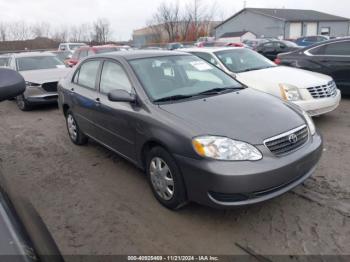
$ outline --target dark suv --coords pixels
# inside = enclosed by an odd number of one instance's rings
[[[334,79],[339,89],[341,90],[343,94],[350,95],[350,37],[322,42],[288,54],[280,54],[276,62],[280,64],[304,69],[329,75]]]

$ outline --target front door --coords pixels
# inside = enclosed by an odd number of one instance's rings
[[[106,60],[103,64],[100,81],[99,106],[97,113],[97,123],[99,131],[98,135],[96,137],[99,141],[124,156],[130,159],[135,159],[135,133],[137,121],[137,107],[131,103],[125,102],[111,102],[108,98],[108,93],[113,90],[119,89],[124,90],[130,93],[134,92],[130,81],[126,72],[121,64],[113,60]]]

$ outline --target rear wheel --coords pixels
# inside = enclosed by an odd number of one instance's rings
[[[177,165],[173,158],[167,151],[160,147],[156,147],[151,149],[147,156],[147,174],[150,185],[154,195],[159,202],[167,208],[175,210],[180,208],[187,204],[186,190],[180,170]]]
[[[24,96],[25,95],[20,95],[16,97],[16,103],[18,108],[22,111],[29,111],[31,109],[31,105],[30,107],[29,103]]]
[[[71,111],[69,109],[66,114],[66,121],[68,132],[69,135],[72,142],[77,145],[83,145],[87,143],[88,141],[88,137],[82,133]]]

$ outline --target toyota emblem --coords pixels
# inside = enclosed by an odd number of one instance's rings
[[[298,142],[298,138],[296,134],[293,134],[289,136],[289,142],[293,144],[297,143]]]

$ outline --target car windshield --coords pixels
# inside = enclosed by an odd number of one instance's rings
[[[32,57],[23,57],[17,58],[17,62],[18,70],[19,71],[40,70],[43,69],[64,68],[65,66],[63,62],[59,60],[56,56],[34,56]]]
[[[215,52],[215,54],[219,59],[231,72],[238,73],[268,68],[276,66],[275,64],[263,56],[251,50],[243,48],[238,49],[232,49],[223,51]]]
[[[214,66],[194,56],[189,56],[171,56],[130,60],[131,65],[145,89],[150,98],[154,101],[165,100],[168,98],[185,98],[200,95],[208,91],[207,95],[211,95],[211,92],[227,91],[244,88],[243,86],[228,75]]]
[[[69,47],[69,49],[74,51],[75,50],[86,45],[82,44],[70,44]]]
[[[7,67],[8,65],[9,58],[0,57],[0,67]]]

